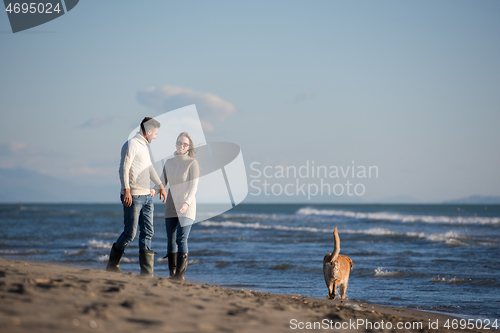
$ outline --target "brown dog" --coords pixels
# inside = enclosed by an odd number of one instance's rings
[[[337,296],[337,286],[340,286],[340,290],[341,298],[344,299],[345,297],[350,271],[354,265],[352,261],[347,255],[339,255],[340,251],[340,239],[338,235],[337,228],[335,228],[334,233],[335,244],[334,247],[334,252],[326,255],[323,260],[323,270],[325,281],[329,291],[328,298],[333,299]]]

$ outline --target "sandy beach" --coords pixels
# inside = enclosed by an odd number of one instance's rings
[[[307,330],[315,328],[332,331],[359,332],[367,331],[394,332],[461,332],[442,328],[445,322],[456,318],[438,314],[408,309],[383,306],[352,300],[345,301],[309,298],[297,295],[263,293],[249,290],[238,290],[188,282],[172,282],[162,277],[142,278],[132,273],[124,274],[110,273],[100,270],[0,259],[0,332],[78,332],[82,331],[103,332],[286,332]],[[438,330],[428,326],[438,321]]]

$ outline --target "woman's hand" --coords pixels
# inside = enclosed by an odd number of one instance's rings
[[[185,201],[181,207],[179,211],[179,213],[184,214],[187,210],[189,206]]]

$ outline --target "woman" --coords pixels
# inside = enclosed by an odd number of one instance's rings
[[[197,190],[199,174],[199,167],[197,161],[193,158],[194,154],[194,148],[192,139],[187,132],[181,132],[177,138],[176,143],[176,150],[174,153],[174,158],[168,159],[165,164],[161,178],[164,185],[169,184],[169,188],[165,210],[165,218],[167,237],[167,254],[170,277],[174,279],[184,281],[184,277],[188,262],[188,247],[187,242],[190,230],[196,216],[196,202],[195,195]]]

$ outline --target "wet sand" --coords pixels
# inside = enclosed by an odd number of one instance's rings
[[[330,300],[304,297],[300,295],[274,294],[245,290],[239,290],[189,282],[174,282],[162,277],[142,278],[132,273],[122,274],[90,269],[0,259],[0,332],[225,332],[283,332],[310,331],[313,327],[338,332],[464,332],[461,330],[443,329],[444,322],[458,318],[439,314],[415,310],[377,305],[354,300]],[[397,324],[410,325],[413,329],[398,328]],[[428,322],[438,323],[438,329],[430,328]]]

